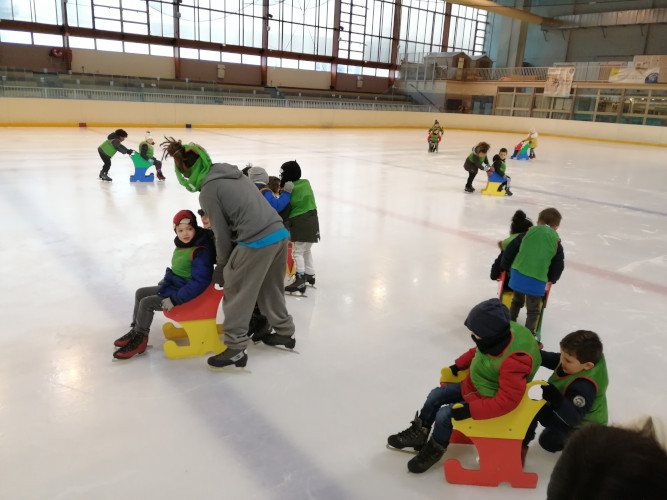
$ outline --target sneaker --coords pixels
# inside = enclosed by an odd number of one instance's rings
[[[441,459],[445,452],[447,447],[439,444],[432,438],[426,442],[423,448],[419,451],[418,455],[410,460],[408,463],[408,471],[415,473],[422,473],[429,469]]]
[[[106,172],[102,171],[100,171],[99,175],[99,179],[105,181],[111,182],[112,181],[112,177],[111,179]]]
[[[132,329],[127,333],[116,340],[114,342],[114,346],[119,347],[123,347],[127,345],[132,337],[136,334],[135,333],[134,328],[133,330],[134,325],[132,325]]]
[[[294,349],[296,342],[295,338],[292,336],[273,334],[271,334],[262,339],[263,343],[267,345],[275,347],[279,346],[283,346],[288,349]]]
[[[417,413],[415,413],[415,419],[411,422],[411,426],[405,430],[393,435],[389,436],[388,441],[388,445],[394,448],[401,449],[408,447],[412,447],[416,450],[421,450],[426,443],[428,439],[430,428],[424,427],[422,422]]]
[[[471,193],[475,191],[475,188],[474,188],[470,186],[466,186],[465,189],[465,191]]]
[[[304,276],[306,283],[311,286],[314,286],[316,281],[315,279],[315,275],[313,274],[309,274],[305,273]]]
[[[245,367],[247,363],[248,357],[244,349],[234,349],[228,348],[220,354],[208,358],[207,362],[210,367],[217,368],[223,368],[228,366]]]
[[[136,355],[139,355],[144,353],[147,347],[148,336],[136,332],[130,339],[128,343],[113,353],[113,357],[117,359],[128,359]]]
[[[166,178],[162,173],[161,169],[156,171],[157,178],[159,181],[163,181],[167,179]]]
[[[297,273],[295,281],[289,285],[285,287],[285,292],[291,294],[297,293],[304,294],[306,290],[306,281],[304,273]]]

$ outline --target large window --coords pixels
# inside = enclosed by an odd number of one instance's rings
[[[334,29],[334,20],[335,0],[301,0],[281,1],[271,0],[269,4],[268,41],[268,49],[305,54],[322,55],[331,56],[333,51],[333,37],[338,34]]]
[[[339,46],[338,57],[349,59],[387,63],[391,62],[391,43],[395,5],[393,1],[385,0],[341,0],[341,8]]]
[[[451,21],[447,46],[447,51],[462,51],[470,55],[479,55],[483,54],[484,44],[486,32],[487,15],[486,11],[460,5],[453,5],[451,7]]]
[[[263,25],[262,12],[263,6],[262,2],[242,0],[183,0],[179,7],[180,16],[179,21],[181,38],[185,39],[233,45],[258,48],[262,47],[262,33]]]
[[[60,24],[63,22],[61,5],[61,0],[0,0],[0,19],[8,19],[12,20],[50,24]]]

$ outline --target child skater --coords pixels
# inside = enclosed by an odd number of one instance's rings
[[[111,158],[118,152],[125,154],[131,155],[134,151],[125,147],[121,144],[128,136],[127,132],[122,129],[118,129],[107,136],[107,140],[98,147],[98,153],[103,162],[102,168],[99,174],[99,179],[110,182],[113,180],[107,175],[111,167]]]
[[[492,166],[495,172],[503,178],[503,181],[500,185],[497,190],[499,192],[505,189],[506,196],[512,196],[513,194],[510,189],[511,178],[506,175],[506,165],[505,160],[507,157],[507,148],[501,148],[498,154],[494,155],[493,159]]]
[[[140,288],[135,292],[135,301],[130,332],[115,340],[114,345],[120,348],[112,355],[117,359],[128,359],[145,351],[147,346],[149,332],[153,317],[154,311],[165,310],[169,311],[175,306],[191,301],[202,293],[210,284],[212,280],[215,255],[214,246],[208,231],[198,226],[195,215],[190,210],[181,210],[173,218],[173,228],[176,235],[174,241],[175,247],[172,258],[171,268],[167,268],[164,277],[158,285]]]
[[[293,183],[291,195],[291,209],[285,223],[290,233],[290,239],[293,243],[293,257],[296,269],[296,277],[293,283],[285,287],[285,292],[304,294],[307,284],[314,286],[315,282],[315,273],[311,251],[312,245],[320,239],[317,209],[313,192],[308,180],[301,178],[301,170],[299,164],[295,161],[288,161],[281,166],[281,185],[286,191],[290,188],[289,184]]]
[[[511,221],[510,232],[510,236],[504,240],[497,243],[501,251],[492,265],[490,275],[490,279],[495,281],[499,280],[502,274],[502,269],[501,264],[504,250],[519,234],[524,233],[534,225],[522,210],[517,210],[513,216]],[[512,290],[509,285],[510,271],[506,272],[503,287],[503,292],[511,292]]]
[[[501,416],[515,409],[523,399],[527,382],[531,381],[540,365],[541,359],[537,343],[530,331],[510,320],[508,309],[497,299],[489,299],[474,306],[463,324],[472,332],[471,336],[477,347],[471,349],[456,360],[454,365],[442,371],[450,370],[454,376],[461,370],[471,369],[464,382],[442,385],[432,390],[410,428],[388,437],[389,446],[400,449],[410,447],[419,450],[419,454],[408,462],[408,471],[415,473],[423,473],[440,460],[448,445],[453,428],[451,420],[478,419],[487,419]],[[456,403],[463,403],[461,408],[451,408]],[[429,440],[432,425],[433,432]]]
[[[534,159],[536,158],[534,150],[538,145],[538,134],[535,128],[531,128],[528,136],[521,142],[529,142],[530,151],[529,156],[530,159]]]
[[[541,211],[538,217],[537,225],[532,227],[526,232],[519,235],[506,246],[501,262],[502,270],[511,271],[509,286],[513,289],[513,296],[510,309],[512,321],[516,321],[521,308],[526,305],[527,314],[525,326],[534,333],[538,320],[547,282],[555,283],[560,277],[564,268],[564,251],[557,231],[561,221],[561,214],[554,208],[548,208]]]
[[[541,351],[543,366],[554,370],[548,381],[548,386],[542,386],[543,398],[547,403],[538,413],[527,435],[529,440],[533,438],[537,421],[545,427],[539,438],[539,443],[544,450],[551,452],[561,451],[572,432],[578,428],[592,424],[607,425],[608,415],[606,393],[608,382],[607,368],[601,341],[594,331],[578,330],[567,335],[560,341],[560,353]]]
[[[489,144],[485,142],[481,142],[474,147],[466,159],[463,167],[469,174],[467,182],[464,190],[471,193],[475,191],[472,183],[478,172],[478,170],[483,170],[488,171],[490,168],[487,153],[490,148]]]
[[[149,130],[147,131],[145,136],[145,140],[139,144],[139,152],[142,158],[155,166],[156,170],[157,177],[159,181],[163,181],[166,179],[161,170],[162,162],[154,157],[154,146],[155,142]]]
[[[429,134],[428,138],[429,146],[429,152],[437,152],[439,144],[443,133],[443,131],[437,119],[434,124],[429,130],[428,134]]]

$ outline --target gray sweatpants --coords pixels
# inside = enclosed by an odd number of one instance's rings
[[[258,248],[237,245],[232,252],[223,272],[224,285],[223,308],[224,315],[223,328],[226,346],[232,349],[244,349],[248,343],[248,326],[256,302],[278,335],[291,336],[296,332],[293,320],[286,307],[284,293],[284,278],[287,261],[287,238],[266,247]]]
[[[154,311],[162,311],[161,303],[163,298],[157,295],[160,286],[138,288],[135,294],[135,302],[132,322],[134,326],[134,330],[138,333],[148,336],[150,328],[154,315]]]

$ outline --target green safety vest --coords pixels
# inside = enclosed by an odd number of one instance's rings
[[[112,140],[108,139],[98,147],[103,150],[102,151],[110,157],[113,157],[116,153],[117,152],[116,148],[112,145]]]
[[[503,241],[501,245],[502,246],[502,250],[505,250],[510,243],[517,237],[519,233],[511,235],[509,237],[504,240]]]
[[[473,383],[480,394],[487,397],[494,397],[499,389],[499,377],[500,367],[505,358],[510,355],[517,352],[524,352],[531,356],[532,360],[532,368],[531,373],[527,376],[527,381],[531,381],[541,364],[541,356],[537,342],[530,330],[523,326],[511,321],[510,326],[512,336],[512,340],[505,350],[498,356],[492,356],[484,354],[477,350],[470,366],[470,376]]]
[[[608,376],[605,358],[602,356],[594,366],[590,370],[578,372],[577,374],[560,377],[556,374],[561,363],[547,381],[554,386],[564,395],[570,384],[577,379],[582,378],[589,380],[595,384],[597,391],[596,396],[590,411],[584,417],[578,428],[593,423],[598,423],[606,425],[608,421],[608,409],[607,405],[606,392],[608,385]]]
[[[548,271],[552,260],[556,253],[560,239],[558,233],[550,227],[546,225],[539,225],[530,227],[523,239],[518,253],[513,263],[512,268],[517,270],[522,274],[544,282],[548,282]]]
[[[172,263],[171,268],[173,273],[182,278],[187,279],[192,279],[191,268],[192,270],[192,261],[195,251],[199,248],[203,248],[205,247],[200,247],[180,248],[176,247],[172,257]]]
[[[290,201],[292,209],[288,218],[292,218],[317,209],[315,202],[314,195],[309,180],[301,179],[293,182],[294,186],[291,196]]]
[[[154,150],[153,146],[146,141],[142,141],[139,145],[139,152],[141,152],[141,150],[144,144],[148,147],[146,155],[149,159],[153,157],[154,155]]]

